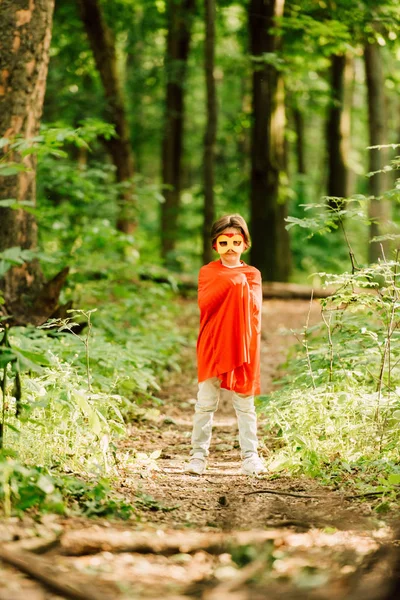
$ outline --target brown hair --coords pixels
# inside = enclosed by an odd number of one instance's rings
[[[215,221],[211,229],[211,241],[213,246],[215,244],[218,237],[225,229],[230,228],[236,228],[240,230],[244,237],[248,249],[251,245],[251,240],[250,236],[246,222],[242,216],[238,214],[234,214],[230,215],[226,215]]]

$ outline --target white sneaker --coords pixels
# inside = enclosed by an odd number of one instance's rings
[[[206,459],[204,455],[199,453],[192,456],[188,465],[185,466],[185,472],[194,474],[198,475],[202,475],[204,473],[206,466]]]
[[[267,472],[267,470],[263,462],[257,454],[255,454],[243,460],[241,469],[241,473],[247,475],[258,475],[263,474]]]

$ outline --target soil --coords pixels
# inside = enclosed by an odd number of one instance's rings
[[[0,566],[0,599],[82,597],[94,600],[143,598],[177,600],[196,598],[204,600],[256,600],[263,598],[364,600],[383,597],[384,587],[381,582],[389,567],[392,514],[384,522],[373,509],[373,503],[349,498],[309,478],[269,475],[254,479],[240,474],[240,452],[237,439],[237,426],[228,391],[224,392],[215,418],[212,444],[206,473],[201,477],[184,473],[190,450],[191,422],[196,393],[195,342],[182,349],[182,372],[171,372],[159,394],[161,403],[158,409],[144,406],[131,425],[129,438],[121,445],[119,457],[136,455],[129,469],[121,457],[120,476],[116,486],[120,494],[137,505],[135,517],[128,522],[54,517],[43,518],[41,523],[15,520],[0,526],[0,540],[17,540],[6,547],[20,549],[28,539],[57,536],[57,542],[39,558],[45,568],[55,567],[58,581],[76,581],[78,591],[90,588],[94,595],[54,595],[45,588],[8,566]],[[292,330],[301,330],[308,319],[313,323],[319,321],[319,302],[268,300],[263,305],[262,358],[262,389],[265,394],[273,389],[289,348],[297,340]],[[185,327],[196,329],[197,310],[193,301],[185,300]],[[263,424],[259,421],[260,455],[269,457],[268,440],[262,439]],[[85,545],[86,537],[92,550],[79,550],[79,543]]]

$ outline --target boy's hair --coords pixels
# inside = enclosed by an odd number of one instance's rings
[[[251,240],[250,236],[246,222],[242,216],[238,214],[233,214],[231,215],[226,215],[215,221],[211,229],[211,241],[213,246],[215,244],[218,237],[225,229],[230,228],[236,228],[240,230],[244,237],[248,249],[251,245]]]

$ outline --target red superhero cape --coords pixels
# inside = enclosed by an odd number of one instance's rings
[[[198,301],[200,312],[200,329],[197,343],[198,377],[199,383],[211,377],[218,377],[221,381],[221,387],[243,394],[251,395],[260,393],[260,344],[262,293],[260,272],[255,268],[244,263],[240,267],[232,268],[226,267],[218,260],[201,267],[199,274]]]

